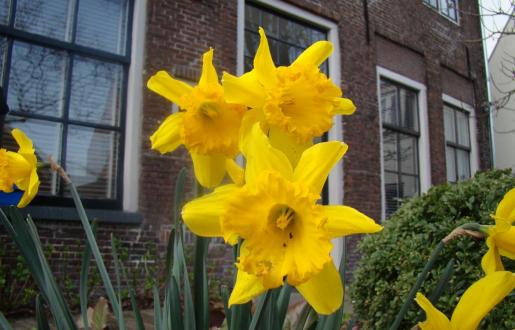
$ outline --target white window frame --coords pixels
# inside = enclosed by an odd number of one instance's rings
[[[124,171],[123,176],[123,210],[129,212],[135,212],[139,210],[139,182],[141,167],[141,147],[142,125],[143,92],[146,88],[143,79],[144,54],[147,0],[139,0],[134,2],[131,55],[131,62],[129,70],[129,75],[127,96],[125,139]]]
[[[327,29],[327,40],[333,44],[333,51],[328,60],[330,77],[329,77],[337,86],[341,86],[340,46],[339,47],[338,26],[336,23],[283,1],[273,0],[260,0],[251,2],[263,5],[276,11],[321,27]],[[343,163],[341,159],[334,167],[329,176],[328,183],[328,203],[331,205],[340,205],[343,203],[344,193],[343,188],[344,184],[343,179]],[[237,35],[237,74],[240,75],[244,73],[244,39],[245,17],[245,0],[238,0]],[[333,125],[331,129],[328,133],[328,139],[331,140],[343,141],[342,122],[341,114],[333,117]],[[343,243],[341,239],[333,240],[334,247],[332,254],[334,262],[339,262]]]
[[[436,8],[429,4],[424,0],[422,0],[422,3],[426,6],[435,11],[441,16],[453,23],[459,26],[460,24],[460,19],[459,6],[460,8],[459,1],[461,0],[456,0],[456,20],[454,20],[441,12],[442,8],[441,7],[441,1],[446,1],[444,0],[436,0],[438,4],[437,5],[438,7]]]
[[[442,97],[442,102],[460,110],[465,111],[468,115],[469,126],[470,142],[470,176],[473,177],[475,173],[479,170],[479,158],[478,147],[479,149],[477,138],[475,109],[470,105],[444,93],[443,92]]]
[[[378,100],[379,122],[380,148],[381,189],[381,221],[384,221],[386,217],[386,205],[384,169],[384,162],[383,137],[382,130],[383,126],[381,104],[381,93],[380,82],[382,78],[389,80],[410,88],[416,90],[418,94],[419,125],[419,129],[420,136],[418,140],[418,151],[420,194],[427,192],[431,185],[431,173],[430,154],[429,135],[428,118],[427,95],[427,89],[425,85],[388,69],[376,65],[377,98]]]

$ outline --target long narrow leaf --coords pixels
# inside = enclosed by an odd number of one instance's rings
[[[181,238],[177,247],[178,257],[178,262],[175,263],[180,264],[183,272],[183,284],[184,306],[184,323],[185,329],[189,329],[193,330],[196,329],[195,315],[195,311],[193,303],[193,299],[185,260],[184,251],[184,247]]]
[[[287,283],[285,283],[281,289],[279,295],[277,299],[277,316],[278,328],[282,328],[285,320],[288,309],[290,299],[292,290],[292,286],[291,286]]]
[[[0,325],[2,329],[8,330],[12,330],[12,328],[10,324],[5,317],[1,311],[0,314]]]
[[[209,325],[209,311],[208,290],[208,286],[206,266],[206,259],[209,243],[209,238],[207,238],[196,236],[195,251],[194,276],[194,289],[195,315],[197,330],[208,329]]]
[[[228,305],[229,295],[227,286],[223,285],[222,285],[220,289],[220,293],[221,295],[224,308],[225,317],[226,319],[227,329],[231,329],[231,313]]]
[[[185,329],[189,329],[183,327],[182,313],[181,309],[180,298],[179,290],[177,280],[173,275],[169,284],[170,288],[170,301],[168,302],[170,309],[171,329],[176,330]]]
[[[122,304],[121,283],[121,279],[120,262],[117,251],[115,239],[113,234],[111,233],[110,237],[110,241],[114,267],[115,273],[116,287],[116,291],[118,299],[120,305]]]
[[[36,297],[36,311],[37,329],[40,330],[50,330],[50,329],[47,318],[44,311],[43,302],[40,294],[39,293]]]
[[[161,306],[158,287],[154,283],[153,289],[154,309],[154,325],[155,329],[159,330],[163,330],[162,323]]]
[[[121,311],[121,307],[117,301],[115,292],[110,279],[104,262],[86,213],[75,186],[70,181],[69,185],[72,196],[83,227],[85,231],[87,239],[89,243],[101,277],[108,297],[111,304],[117,320],[119,320],[120,328],[122,330],[126,329],[123,314]]]
[[[295,326],[295,330],[303,330],[306,323],[309,315],[312,310],[312,308],[310,305],[306,303],[302,309],[300,313]]]
[[[87,313],[88,307],[88,287],[89,267],[91,256],[91,249],[89,243],[86,241],[82,259],[80,276],[79,291],[79,297],[80,303],[81,315],[85,330],[88,330],[89,326],[89,322]],[[97,223],[93,222],[92,226],[92,230],[95,237],[96,237]]]
[[[257,304],[256,310],[252,318],[251,323],[249,327],[249,330],[253,330],[258,329],[258,327],[262,319],[263,310],[265,306],[269,300],[271,295],[271,291],[267,289],[267,292],[260,297]]]

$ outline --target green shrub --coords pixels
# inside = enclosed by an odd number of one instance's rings
[[[431,188],[428,193],[405,202],[396,213],[384,222],[384,230],[380,233],[365,238],[359,246],[362,258],[355,272],[351,289],[354,309],[357,319],[361,320],[363,329],[388,329],[429,256],[439,241],[457,226],[470,222],[478,222],[484,224],[493,224],[491,217],[503,195],[511,188],[515,186],[515,178],[507,171],[491,171],[478,174],[472,179],[453,186],[445,184]],[[455,258],[454,271],[446,289],[435,305],[450,317],[459,298],[470,285],[484,275],[480,265],[482,256],[487,251],[485,241],[462,237],[448,243],[439,256],[433,269],[428,275],[421,290],[426,296],[430,295],[450,259]],[[515,300],[513,296],[508,297],[491,312],[482,324],[482,329],[515,329]],[[409,329],[415,324],[420,308],[414,302],[399,329]],[[503,257],[505,269],[514,271],[515,263]]]

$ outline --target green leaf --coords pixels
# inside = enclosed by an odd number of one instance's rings
[[[0,325],[2,329],[7,330],[12,330],[12,328],[7,320],[1,311],[0,312]]]
[[[50,329],[47,318],[44,311],[43,302],[40,294],[39,293],[36,297],[36,311],[37,329],[40,330],[50,330]]]
[[[85,330],[89,329],[88,315],[87,317],[88,303],[88,283],[89,265],[91,257],[91,249],[89,243],[86,241],[82,259],[80,276],[79,291],[79,295],[81,314]],[[92,230],[95,237],[96,237],[97,225],[96,221],[92,225]]]
[[[209,312],[208,289],[208,284],[206,268],[206,257],[210,240],[207,238],[196,236],[195,251],[194,278],[195,310],[195,314],[196,324],[198,329],[208,329],[209,325]]]
[[[181,329],[189,329],[183,327],[183,323],[181,307],[180,296],[177,280],[174,276],[172,276],[169,283],[169,296],[170,300],[168,302],[170,310],[171,328],[172,330]]]
[[[266,293],[260,296],[257,305],[256,310],[252,318],[249,330],[254,330],[258,328],[262,319],[262,314],[264,307],[267,303],[269,300],[271,295],[271,291],[267,289]]]
[[[286,316],[288,309],[289,304],[292,291],[293,288],[286,281],[280,291],[279,295],[277,299],[277,317],[278,325],[281,329],[283,327]]]
[[[155,329],[163,329],[162,324],[162,319],[161,306],[159,294],[159,290],[156,284],[154,284],[153,288],[154,308],[154,323]]]
[[[232,314],[229,308],[228,303],[229,298],[229,294],[227,286],[223,285],[222,285],[220,289],[221,291],[221,295],[224,308],[224,312],[226,317],[227,323],[227,327],[228,329],[232,329],[231,326],[231,316]]]

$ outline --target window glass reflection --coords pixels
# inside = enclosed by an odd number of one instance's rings
[[[56,117],[60,117],[62,112],[64,93],[64,79],[66,64],[65,52],[19,42],[15,42],[13,49],[11,60],[8,93],[8,101],[11,111],[33,113]]]
[[[98,199],[105,198],[109,199],[116,197],[116,169],[118,142],[118,136],[115,132],[99,129],[70,125],[68,129],[67,144],[68,150],[66,162],[66,169],[69,174],[73,178],[81,197]]]
[[[61,40],[70,40],[71,20],[73,8],[70,0],[17,0],[16,5],[15,28],[40,35]]]
[[[9,14],[10,6],[10,0],[0,0],[0,25],[7,25],[8,23]]]
[[[88,0],[79,2],[78,20],[76,42],[82,45],[113,53],[121,54],[125,54],[125,38],[127,26],[127,18],[128,0]]]
[[[82,57],[75,57],[74,62],[72,76],[71,94],[70,99],[70,118],[76,120],[113,125],[117,125],[121,97],[120,96],[122,76],[122,66],[110,63],[102,62]]]

